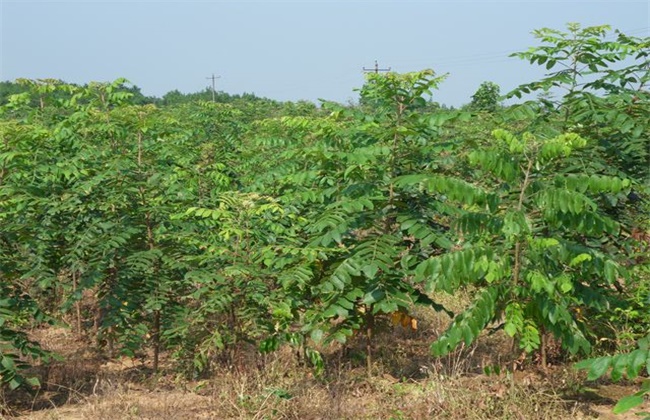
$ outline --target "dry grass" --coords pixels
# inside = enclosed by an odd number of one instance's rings
[[[525,371],[507,372],[515,356],[510,354],[512,342],[502,335],[484,336],[475,346],[461,349],[446,358],[437,359],[430,356],[428,346],[435,336],[446,327],[448,321],[443,315],[422,312],[416,314],[421,324],[418,331],[387,327],[377,339],[373,377],[367,377],[362,351],[364,343],[352,341],[346,348],[334,347],[323,349],[327,364],[326,375],[316,379],[310,369],[299,364],[289,349],[265,357],[265,362],[242,368],[216,370],[208,380],[186,381],[170,369],[155,375],[140,361],[128,359],[107,360],[86,349],[86,343],[64,330],[51,329],[37,332],[39,340],[47,346],[66,355],[66,360],[35,371],[44,379],[44,387],[35,395],[20,394],[0,395],[0,406],[10,410],[15,417],[40,420],[47,419],[322,419],[561,419],[612,418],[610,412],[615,399],[634,389],[629,387],[616,390],[615,396],[606,385],[584,392],[581,379],[570,367],[557,366],[543,373],[530,366]],[[487,376],[482,373],[486,366],[500,366],[503,373]]]
[[[89,396],[82,401],[38,411],[25,411],[22,418],[39,419],[274,419],[417,419],[431,418],[454,419],[460,418],[475,419],[548,419],[591,418],[596,412],[590,411],[585,403],[567,402],[551,391],[511,380],[507,377],[467,377],[400,382],[388,375],[367,378],[362,370],[341,373],[336,380],[319,380],[310,376],[308,371],[285,364],[284,360],[278,359],[269,364],[269,370],[262,372],[221,372],[209,381],[179,384],[176,389],[153,390],[131,383],[103,386],[100,394]]]

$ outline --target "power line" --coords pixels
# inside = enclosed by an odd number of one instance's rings
[[[370,72],[379,73],[380,71],[383,72],[387,72],[391,70],[390,66],[386,69],[380,69],[378,63],[376,59],[375,62],[374,68],[370,69],[368,69],[365,67],[363,67],[363,71],[366,72]]]
[[[211,77],[207,77],[205,78],[212,81],[212,101],[215,102],[216,102],[216,89],[215,91],[216,79],[218,79],[222,77],[220,76],[216,76],[215,77],[214,72]]]

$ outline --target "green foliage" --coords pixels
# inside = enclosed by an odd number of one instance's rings
[[[568,33],[546,30],[536,32],[545,44],[518,55],[555,71],[542,80],[517,88],[511,96],[565,87],[568,91],[554,103],[548,97],[503,109],[498,106],[498,86],[485,82],[474,96],[469,112],[446,110],[432,105],[431,94],[444,79],[430,70],[404,74],[369,74],[358,107],[324,102],[320,111],[310,103],[280,103],[253,97],[220,96],[220,103],[176,92],[166,95],[165,106],[137,105],[139,90],[125,80],[76,86],[53,80],[22,81],[0,108],[0,329],[2,382],[11,387],[31,383],[21,375],[29,358],[49,357],[25,334],[27,327],[55,320],[69,323],[107,352],[137,356],[153,349],[152,366],[157,370],[160,351],[171,350],[179,369],[192,377],[206,373],[218,362],[242,363],[241,349],[252,346],[266,353],[285,345],[297,346],[320,374],[326,364],[313,345],[365,337],[368,369],[372,371],[373,338],[381,320],[425,304],[454,318],[430,348],[437,357],[477,340],[486,328],[501,327],[526,353],[538,350],[552,333],[569,352],[589,354],[595,343],[614,343],[622,348],[639,339],[642,329],[631,326],[647,321],[647,278],[644,241],[631,242],[645,232],[648,141],[647,41],[619,34],[617,42],[605,40],[606,27],[584,28],[571,24]],[[592,377],[612,367],[613,377],[638,373],[641,349],[588,364]],[[456,315],[436,302],[442,293],[454,296],[466,289],[475,299]],[[611,67],[632,59],[626,68]]]
[[[608,25],[583,28],[577,24],[569,24],[568,33],[544,28],[533,33],[545,44],[515,55],[534,64],[543,65],[551,72],[543,80],[520,86],[508,95],[518,97],[529,92],[541,92],[545,94],[540,100],[546,110],[546,126],[552,129],[567,130],[595,140],[588,145],[583,163],[587,173],[569,180],[566,185],[582,185],[580,191],[593,195],[591,202],[573,203],[573,210],[579,211],[585,207],[593,209],[596,204],[611,217],[626,225],[628,230],[646,232],[648,227],[648,197],[650,182],[650,146],[648,92],[645,88],[650,77],[648,64],[650,39],[631,37],[617,31],[615,40],[610,39]],[[632,263],[631,275],[626,275],[626,287],[613,283],[620,293],[627,294],[619,302],[614,311],[605,317],[616,333],[614,339],[621,350],[628,351],[626,343],[647,333],[628,327],[631,317],[641,323],[645,323],[648,278],[645,274],[647,261],[640,259],[641,264]],[[639,365],[636,361],[644,349],[584,362],[578,367],[589,370],[591,379],[601,376],[612,366],[612,379],[619,379],[625,366],[629,366],[628,375],[636,376]],[[581,227],[592,226],[610,236],[618,227],[606,219],[589,217]],[[615,408],[615,412],[622,412],[640,403],[647,389],[647,383],[639,393],[621,400]],[[601,243],[610,242],[602,253],[635,253],[622,239],[606,241],[602,238]],[[606,262],[598,268],[611,283],[618,276],[619,267]],[[576,255],[571,266],[582,266],[588,261]],[[558,101],[550,100],[548,93],[559,94]],[[603,318],[595,312],[592,324]],[[594,229],[589,229],[584,233],[593,236]],[[568,202],[565,210],[572,212]]]
[[[650,58],[650,38],[636,38],[616,31],[616,40],[610,40],[609,25],[582,28],[578,23],[567,24],[568,33],[546,28],[534,31],[534,35],[545,44],[513,55],[528,61],[532,64],[543,65],[551,72],[541,80],[519,86],[506,96],[518,97],[531,92],[550,93],[557,96],[556,100],[541,99],[542,104],[557,118],[555,123],[560,130],[569,130],[598,140],[592,149],[596,156],[602,156],[604,162],[595,160],[594,170],[599,172],[607,170],[612,174],[624,173],[644,183],[647,189],[650,172],[650,136],[648,125],[650,118],[650,93],[645,87],[650,79],[650,71],[648,65]]]
[[[48,352],[43,350],[38,344],[30,340],[21,329],[33,320],[40,323],[45,319],[44,315],[38,308],[35,302],[27,296],[20,296],[15,288],[5,283],[0,288],[0,385],[6,385],[11,389],[15,389],[20,386],[35,387],[40,386],[38,378],[25,376],[24,372],[30,365],[25,362],[25,358],[38,359],[48,361],[52,355]]]
[[[650,341],[650,337],[646,337],[638,341],[638,348],[631,352],[627,353],[621,353],[611,356],[605,356],[583,360],[574,366],[578,369],[588,371],[588,380],[593,381],[609,373],[612,380],[618,381],[625,377],[632,380],[638,377],[644,369],[650,375],[650,350],[648,345]],[[642,382],[641,389],[633,395],[623,397],[616,405],[613,410],[615,414],[620,414],[640,405],[644,402],[644,396],[650,393],[650,380],[647,379]]]
[[[472,97],[472,99],[469,105],[469,109],[479,111],[495,112],[498,109],[500,100],[500,88],[496,83],[487,81],[480,84],[478,89]]]
[[[367,83],[362,90],[362,95],[373,108],[351,110],[332,104],[326,106],[333,111],[328,120],[307,123],[322,140],[316,140],[313,147],[301,148],[299,159],[312,161],[308,171],[289,176],[290,190],[307,187],[304,182],[325,187],[324,196],[315,203],[307,196],[308,212],[319,217],[304,216],[311,221],[305,228],[310,237],[310,247],[321,256],[315,282],[310,291],[319,305],[309,312],[306,330],[328,331],[327,338],[344,342],[357,330],[364,328],[371,329],[375,316],[408,310],[415,303],[435,305],[408,276],[411,267],[423,254],[433,252],[451,244],[445,238],[444,227],[426,222],[436,210],[424,196],[401,190],[393,180],[401,171],[411,171],[434,163],[431,145],[423,139],[430,131],[428,118],[424,118],[416,112],[425,102],[424,97],[442,80],[429,71],[408,74],[369,75]],[[295,196],[291,195],[290,201],[295,203]]]
[[[430,258],[419,265],[415,271],[416,279],[425,282],[427,290],[441,290],[452,294],[467,284],[483,289],[469,309],[456,318],[448,330],[432,347],[435,354],[443,354],[452,350],[462,337],[468,345],[489,322],[504,317],[506,333],[517,338],[522,348],[529,352],[540,347],[540,335],[547,331],[553,333],[572,352],[589,352],[589,327],[577,313],[605,310],[614,298],[607,291],[625,272],[619,263],[609,257],[604,246],[609,236],[619,234],[618,224],[603,213],[588,193],[619,192],[630,185],[630,181],[609,177],[588,177],[587,181],[566,162],[575,150],[586,147],[586,140],[572,134],[542,139],[527,133],[520,137],[501,129],[493,131],[494,140],[480,150],[468,153],[468,163],[476,169],[477,180],[472,188],[459,181],[432,182],[426,177],[403,177],[401,183],[417,183],[431,193],[444,193],[446,199],[456,203],[461,212],[454,226],[463,241],[458,251]]]

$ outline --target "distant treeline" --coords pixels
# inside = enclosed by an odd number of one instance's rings
[[[128,102],[134,105],[156,104],[157,105],[175,105],[193,102],[204,101],[213,101],[212,89],[208,88],[198,92],[188,93],[183,93],[176,89],[168,92],[161,97],[151,96],[147,96],[143,94],[138,86],[125,83],[120,89],[132,95]],[[263,103],[267,103],[271,105],[280,105],[282,102],[258,96],[253,93],[233,94],[219,91],[214,94],[214,101],[218,103],[252,102]],[[22,82],[25,79],[19,79],[15,81],[0,81],[0,106],[8,103],[10,95],[19,94],[32,91],[27,83]],[[45,99],[62,99],[60,90],[55,92],[44,92]],[[35,106],[39,98],[33,98]],[[53,95],[57,98],[48,97]],[[65,82],[61,81],[61,83],[70,84]]]
[[[92,82],[82,85],[77,85],[54,79],[40,79],[34,80],[18,79],[14,81],[0,81],[0,107],[10,102],[12,96],[17,95],[24,96],[18,101],[35,108],[45,108],[50,109],[53,104],[63,104],[71,100],[74,94],[72,89],[54,89],[53,86],[62,85],[101,91],[102,83]],[[216,103],[226,104],[237,110],[242,112],[241,121],[248,122],[258,119],[269,118],[281,116],[315,115],[321,112],[320,108],[312,102],[308,101],[284,102],[258,96],[252,93],[232,94],[221,92],[215,92],[214,99]],[[137,86],[125,81],[117,85],[116,91],[125,93],[122,103],[132,105],[144,105],[153,104],[159,107],[173,107],[213,101],[213,94],[211,89],[207,88],[201,91],[192,93],[183,93],[176,89],[169,92],[161,97],[145,96]],[[79,97],[75,101],[87,101],[89,98]],[[112,83],[111,90],[116,85]]]
[[[254,104],[257,110],[263,109],[270,111],[270,115],[276,114],[281,115],[304,115],[306,111],[314,111],[318,108],[314,103],[306,100],[290,101],[280,101],[258,96],[253,93],[232,94],[221,91],[215,92],[214,97],[211,89],[207,87],[203,90],[191,93],[184,93],[176,89],[169,91],[161,97],[144,95],[138,86],[125,82],[120,86],[120,90],[130,94],[126,102],[132,105],[139,105],[154,104],[158,106],[173,106],[204,101],[208,102],[213,101],[217,103],[230,104],[240,109]],[[28,94],[34,91],[29,85],[41,82],[48,83],[53,80],[36,80],[18,79],[14,81],[0,81],[0,106],[7,104],[12,95],[24,93]],[[43,92],[40,97],[30,95],[31,105],[37,107],[39,102],[50,103],[66,99],[66,93],[59,90],[48,91]],[[431,110],[437,109],[448,110],[453,110],[455,107],[430,101],[422,104],[421,108]],[[88,88],[88,84],[80,85],[71,84],[64,81],[56,80],[57,83]],[[360,106],[373,106],[366,100],[360,99]],[[463,107],[471,107],[476,98],[472,96],[472,104],[468,104]],[[492,101],[496,104],[496,96]],[[485,99],[483,94],[479,99]],[[349,106],[356,106],[350,102]],[[496,94],[498,98],[498,85]]]

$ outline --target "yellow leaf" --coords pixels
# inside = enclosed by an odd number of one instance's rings
[[[394,326],[400,324],[401,320],[401,312],[393,312],[391,315],[391,321]]]
[[[401,325],[403,328],[413,330],[413,331],[417,330],[417,325],[418,321],[407,313],[399,311],[391,313],[391,321],[394,326]]]
[[[402,313],[401,322],[403,328],[407,328],[410,326],[412,318],[407,314]]]

